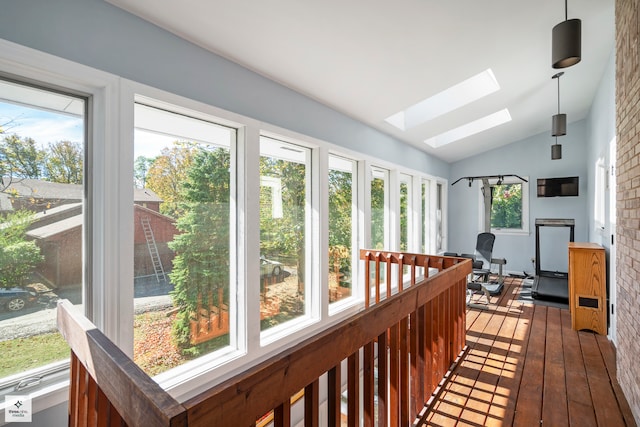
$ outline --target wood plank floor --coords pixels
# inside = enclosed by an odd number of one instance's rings
[[[428,426],[558,426],[585,427],[636,426],[627,403],[616,380],[615,349],[605,336],[589,332],[572,330],[569,309],[520,302],[518,296],[522,281],[516,278],[507,278],[501,295],[492,298],[488,311],[469,307],[467,314],[467,341],[468,349],[426,417]]]

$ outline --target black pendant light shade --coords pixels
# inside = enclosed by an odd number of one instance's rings
[[[556,69],[569,67],[578,63],[581,59],[581,19],[567,19],[567,0],[565,0],[565,20],[554,27],[552,31],[552,67]]]
[[[556,138],[556,143],[551,146],[551,159],[554,160],[561,159],[562,157],[562,145],[558,144]]]
[[[558,136],[562,136],[566,135],[566,118],[567,118],[566,114],[562,113],[563,114],[557,114],[552,117],[552,136],[556,137]]]
[[[567,117],[565,113],[560,113],[560,90],[559,81],[564,72],[560,72],[551,77],[554,79],[557,79],[557,94],[558,113],[552,117],[552,137],[562,136],[566,135],[566,121]]]

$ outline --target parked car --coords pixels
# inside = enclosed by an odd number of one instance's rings
[[[284,270],[283,264],[277,261],[267,259],[263,256],[261,256],[260,261],[260,276],[261,280],[267,278],[271,279],[274,283],[281,282],[286,278],[290,276],[290,272]]]
[[[38,300],[38,296],[35,291],[17,287],[12,288],[0,288],[0,307],[9,311],[19,311]]]

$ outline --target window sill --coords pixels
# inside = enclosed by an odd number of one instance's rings
[[[504,229],[491,229],[491,233],[495,234],[496,235],[523,235],[525,236],[530,234],[529,230],[524,230]],[[479,233],[481,232],[480,230]]]
[[[13,392],[11,395],[28,396],[32,401],[32,414],[34,414],[48,409],[63,403],[68,402],[69,392],[69,380],[65,380],[30,392],[30,393]],[[4,398],[0,403],[0,413],[5,413],[7,402]],[[5,418],[0,416],[0,427],[6,424]]]

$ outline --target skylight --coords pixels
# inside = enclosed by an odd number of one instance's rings
[[[468,104],[501,89],[491,69],[488,69],[441,92],[387,118],[385,121],[402,130],[406,130],[430,120]]]
[[[443,133],[423,141],[435,149],[450,143],[484,131],[508,122],[512,120],[509,112],[506,108],[497,112]]]

